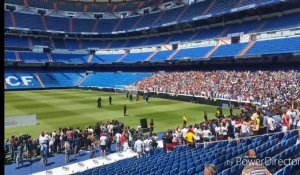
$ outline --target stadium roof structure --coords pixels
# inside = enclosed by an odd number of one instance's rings
[[[141,0],[67,0],[67,1],[82,2],[103,2],[108,3],[113,2],[111,3],[116,2],[121,2],[136,1],[143,1]]]

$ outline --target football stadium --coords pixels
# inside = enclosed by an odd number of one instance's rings
[[[4,118],[5,122],[4,145],[4,174],[23,175],[218,175],[300,175],[300,0],[4,0]]]

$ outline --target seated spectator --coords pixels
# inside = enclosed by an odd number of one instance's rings
[[[258,163],[256,162],[258,161],[251,161],[251,159],[255,159],[256,157],[256,152],[252,149],[250,150],[248,150],[247,155],[247,159],[249,159],[249,161],[248,165],[245,166],[242,172],[242,175],[271,175],[271,174],[265,166]]]
[[[217,169],[215,165],[213,164],[207,164],[206,166],[205,164],[204,173],[202,174],[207,175],[216,175],[217,171]]]

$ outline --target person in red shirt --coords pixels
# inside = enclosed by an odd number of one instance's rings
[[[286,131],[290,129],[290,124],[289,117],[286,112],[285,110],[282,116],[282,132],[288,132]]]

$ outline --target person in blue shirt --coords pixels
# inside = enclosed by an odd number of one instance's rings
[[[281,131],[281,124],[282,120],[279,114],[279,112],[276,112],[275,116],[274,114],[273,117],[274,121],[275,119],[276,125],[276,131],[274,132],[278,132]]]

